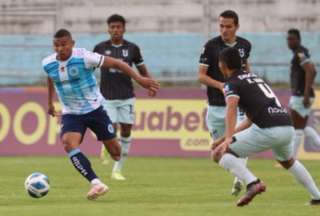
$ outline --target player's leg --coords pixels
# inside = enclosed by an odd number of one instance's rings
[[[122,169],[129,153],[130,148],[131,144],[131,134],[132,126],[134,123],[134,105],[135,101],[134,97],[129,99],[125,100],[124,99],[118,107],[118,119],[120,123],[120,137],[119,141],[121,146],[121,158],[120,160],[115,162],[112,172],[111,177],[116,180],[125,180],[125,178],[122,173]]]
[[[90,128],[96,135],[97,139],[102,142],[113,160],[117,161],[120,159],[121,149],[116,137],[115,130],[111,121],[105,110],[101,107],[96,110],[89,115],[90,121],[86,121],[86,126]]]
[[[273,153],[279,163],[286,169],[293,174],[297,181],[301,183],[308,191],[311,195],[313,201],[312,202],[316,204],[320,204],[320,193],[313,179],[307,169],[303,165],[303,164],[293,158],[293,144],[292,140],[294,135],[293,128],[287,127],[281,130],[277,136],[279,137],[278,142],[274,142]],[[287,136],[290,134],[291,138]]]
[[[91,183],[91,188],[87,196],[88,199],[95,199],[99,196],[102,195],[108,191],[108,187],[101,182],[97,176],[92,168],[91,164],[87,157],[83,154],[79,148],[79,146],[82,141],[83,136],[85,132],[86,128],[80,116],[70,115],[64,115],[62,118],[62,125],[63,125],[61,133],[61,139],[63,146],[65,150],[68,154],[72,164],[79,173]]]
[[[125,180],[125,178],[122,173],[122,169],[129,153],[130,148],[131,144],[131,131],[132,125],[130,124],[126,124],[120,123],[120,137],[119,141],[121,146],[121,159],[118,161],[116,161],[113,167],[112,173],[111,177],[116,180]]]
[[[105,100],[103,103],[103,107],[104,109],[107,113],[111,121],[112,123],[113,121],[113,126],[115,130],[115,134],[117,134],[117,124],[118,114],[116,104],[117,106],[117,101],[115,100]],[[101,147],[100,156],[100,158],[102,162],[102,164],[106,165],[109,164],[108,155],[109,155],[107,150],[103,144]]]
[[[248,204],[256,195],[265,191],[266,187],[263,182],[262,182],[243,164],[239,158],[245,158],[252,154],[260,152],[270,148],[269,146],[265,144],[266,137],[262,134],[257,126],[253,126],[248,129],[236,134],[234,142],[230,146],[230,148],[227,153],[221,155],[219,149],[215,149],[212,154],[213,154],[213,158],[219,165],[244,182],[247,187],[247,191],[245,195],[241,197],[237,204],[238,206],[242,206]]]
[[[311,112],[311,108],[309,106],[308,108],[304,107],[303,102],[303,97],[292,96],[289,103],[290,111],[293,124],[296,130],[296,136],[294,142],[294,156],[296,159],[298,151],[304,135],[307,137],[309,137],[316,146],[320,146],[320,137],[315,129],[309,126],[307,126],[308,118]],[[311,102],[315,101],[313,100],[315,99],[311,98]]]
[[[295,128],[295,135],[293,141],[293,147],[294,151],[293,152],[294,158],[296,158],[298,153],[299,148],[303,139],[304,133],[304,129],[307,123],[308,117],[303,117],[296,111],[292,109],[290,109],[290,112],[294,128]]]
[[[244,184],[239,178],[235,177],[233,183],[232,189],[231,190],[231,194],[235,196],[238,196],[240,193]],[[237,120],[237,124],[238,124],[246,118],[246,116],[244,112],[239,109],[238,111]],[[245,158],[238,158],[240,159],[240,163],[243,163],[246,167],[247,165],[248,157]]]

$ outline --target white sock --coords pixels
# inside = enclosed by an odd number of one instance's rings
[[[239,163],[240,161],[246,168],[247,164],[248,158],[237,158],[239,159]],[[235,183],[240,182],[242,185],[243,183],[243,181],[237,177],[235,177],[234,180],[234,184],[237,184]]]
[[[120,160],[115,162],[113,169],[113,172],[119,172],[121,171],[125,161],[127,158],[131,144],[131,137],[120,137],[119,142],[120,140],[121,148],[121,156]]]
[[[304,132],[306,137],[310,137],[313,141],[315,145],[320,147],[320,137],[315,129],[309,126],[308,126],[304,128]]]
[[[219,162],[219,165],[225,169],[230,172],[241,180],[247,185],[257,180],[257,179],[243,163],[240,159],[231,154],[227,153],[223,155]]]
[[[295,135],[293,139],[292,138],[293,146],[293,157],[296,158],[297,158],[297,155],[299,151],[299,146],[300,148],[301,143],[304,133],[304,131],[300,129],[296,129],[295,131]]]
[[[91,183],[93,185],[101,184],[103,183],[99,180],[101,179],[96,178],[92,180]]]
[[[308,190],[311,195],[312,199],[316,199],[319,200],[320,198],[320,192],[315,183],[312,177],[306,168],[300,162],[296,160],[293,165],[289,168],[289,170],[302,185]]]

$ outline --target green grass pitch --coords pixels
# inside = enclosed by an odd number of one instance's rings
[[[88,201],[85,197],[90,185],[74,170],[67,157],[0,157],[1,172],[0,183],[0,216],[73,216],[103,215],[126,216],[202,216],[211,215],[259,216],[266,215],[270,216],[297,215],[320,215],[320,206],[309,206],[305,205],[309,200],[309,196],[299,184],[283,169],[274,167],[274,162],[270,160],[249,160],[249,166],[267,185],[267,192],[255,199],[249,206],[241,208],[234,207],[237,199],[230,195],[230,187],[233,179],[231,175],[207,159],[198,159],[186,158],[182,159],[170,158],[130,158],[127,162],[124,172],[129,180],[122,182],[118,182],[110,180],[111,165],[107,166],[101,164],[97,158],[90,158],[97,173],[111,189],[107,195],[96,201]],[[39,199],[34,199],[28,196],[24,190],[24,181],[27,176],[34,171],[40,171],[48,175],[51,183],[51,190],[46,197]],[[305,166],[310,170],[316,181],[320,183],[319,161],[304,161]]]

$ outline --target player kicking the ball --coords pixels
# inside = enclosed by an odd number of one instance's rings
[[[115,68],[130,76],[142,86],[150,91],[156,92],[160,85],[152,79],[143,77],[139,75],[125,63],[112,57],[108,57],[79,48],[73,48],[75,43],[72,38],[70,32],[64,29],[61,29],[54,34],[53,45],[55,53],[45,58],[42,63],[44,70],[48,76],[48,113],[53,116],[60,115],[56,112],[53,101],[54,86],[57,93],[59,100],[62,105],[62,118],[61,141],[63,146],[76,170],[91,183],[91,188],[87,195],[88,200],[93,200],[104,194],[108,191],[108,187],[98,178],[94,171],[88,158],[80,151],[79,147],[83,139],[86,129],[89,128],[96,134],[98,140],[102,142],[112,158],[116,161],[120,160],[121,148],[116,138],[113,126],[107,114],[102,107],[102,102],[103,98],[99,90],[94,74],[95,68],[104,67]]]
[[[244,181],[247,187],[247,192],[237,201],[237,206],[243,206],[249,204],[256,195],[266,191],[266,185],[251,172],[244,164],[239,162],[239,158],[244,158],[256,153],[271,149],[277,161],[293,175],[308,191],[312,198],[310,204],[315,205],[320,203],[320,192],[310,174],[300,162],[293,157],[293,140],[294,130],[287,112],[281,105],[278,99],[268,85],[261,79],[253,74],[244,73],[241,69],[241,60],[238,49],[228,48],[219,53],[219,66],[226,79],[224,87],[224,93],[227,107],[226,116],[226,129],[224,141],[214,148],[212,152],[213,159],[222,167]],[[247,118],[236,127],[237,107],[239,106],[246,112]]]

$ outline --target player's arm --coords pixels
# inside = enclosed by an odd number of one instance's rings
[[[252,125],[252,121],[248,118],[247,117],[239,123],[236,128],[234,132],[235,133],[237,133],[244,130],[248,128]]]
[[[207,74],[208,70],[208,66],[200,63],[198,73],[198,78],[199,82],[207,86],[213,87],[221,90],[222,92],[224,83],[211,78]]]
[[[145,64],[141,64],[137,65],[138,72],[139,72],[141,76],[149,78],[153,78],[152,77],[150,73]],[[148,93],[150,97],[152,97],[156,96],[156,93],[158,92],[154,91],[149,91]]]
[[[232,141],[232,138],[235,133],[237,118],[237,110],[239,99],[239,97],[235,95],[234,96],[230,96],[226,98],[226,114],[225,123],[226,127],[225,134],[225,141]]]
[[[244,70],[248,73],[250,73],[251,67],[250,68],[250,64],[248,60],[249,59],[246,59],[244,67]]]
[[[52,116],[56,116],[57,115],[57,111],[56,113],[53,101],[55,91],[53,82],[48,76],[47,81],[48,98],[48,114]]]
[[[314,81],[315,73],[316,75],[314,64],[311,62],[309,61],[302,64],[302,66],[305,72],[305,81],[304,98],[303,103],[305,107],[309,107],[310,105],[310,101],[309,94],[311,90]]]
[[[234,133],[235,134],[248,128],[252,125],[252,121],[248,118],[245,119],[239,123],[239,126],[238,124],[235,130]],[[225,140],[225,136],[223,136],[219,138],[214,140],[214,141],[211,146],[212,151],[213,150],[223,143]]]
[[[159,90],[159,83],[156,81],[150,78],[141,76],[141,75],[137,73],[126,63],[122,61],[115,58],[109,57],[104,57],[104,61],[102,65],[102,67],[113,68],[117,69],[122,72],[129,76],[133,79],[140,85],[145,88],[155,93]]]
[[[212,60],[214,57],[214,52],[213,54],[214,49],[215,48],[211,46],[209,42],[203,47],[203,50],[200,56],[198,74],[198,80],[200,83],[210,87],[216,88],[222,91],[224,83],[221,82],[214,79],[209,76],[208,75],[208,71],[209,65],[213,64]]]

